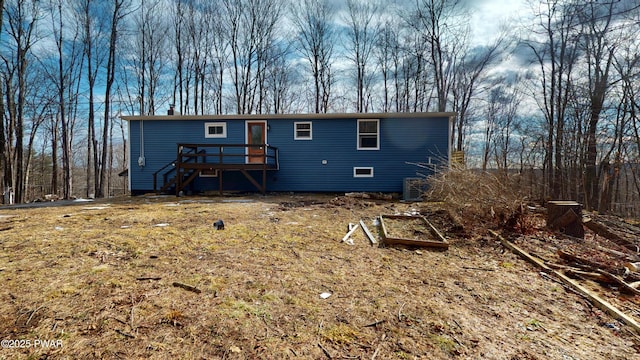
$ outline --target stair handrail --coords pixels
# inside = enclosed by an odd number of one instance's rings
[[[171,166],[172,168],[167,171],[163,174],[163,182],[166,183],[167,181],[167,176],[172,172],[176,170],[176,164],[178,161],[178,159],[175,159],[166,164],[155,172],[153,174],[153,189],[155,193],[157,190],[157,175],[166,169]],[[195,152],[196,148],[190,148],[187,153],[191,152]],[[196,153],[200,153],[204,152],[204,150],[201,150]],[[182,162],[188,162],[192,159],[186,159],[188,160]]]

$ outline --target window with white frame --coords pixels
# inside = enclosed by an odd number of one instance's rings
[[[374,168],[372,167],[354,167],[353,170],[353,177],[356,178],[370,178],[374,177]]]
[[[218,177],[219,173],[218,169],[202,169],[204,170],[200,170],[199,176],[202,177]]]
[[[357,122],[358,129],[357,130],[357,150],[379,150],[380,143],[379,142],[379,119],[369,120],[359,119]]]
[[[226,122],[210,122],[205,124],[205,138],[227,138],[227,126]]]
[[[312,122],[294,122],[294,140],[312,140]]]

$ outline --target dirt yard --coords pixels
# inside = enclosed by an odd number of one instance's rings
[[[462,235],[436,204],[412,204],[321,195],[253,195],[244,197],[204,198],[148,197],[112,199],[107,202],[81,202],[59,207],[8,209],[0,207],[0,334],[2,359],[294,359],[640,359],[640,336],[631,328],[621,323],[509,251],[483,229],[467,229]],[[447,238],[450,245],[446,251],[417,248],[372,246],[360,229],[352,236],[353,246],[341,241],[350,222],[364,221],[373,233],[378,234],[376,217],[381,214],[402,214],[422,211]],[[625,311],[640,319],[638,296],[625,298]],[[223,219],[225,230],[214,230],[213,222]]]

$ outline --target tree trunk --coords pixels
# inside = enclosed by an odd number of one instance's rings
[[[58,170],[59,172],[58,163],[58,151],[57,153],[58,145],[58,124],[57,117],[52,116],[51,121],[51,137],[51,152],[52,162],[51,185],[51,192],[57,195],[59,190],[58,187]]]
[[[111,91],[115,78],[116,49],[118,28],[119,23],[123,16],[120,12],[123,10],[124,0],[115,0],[113,6],[113,12],[112,16],[108,58],[107,62],[104,107],[104,119],[102,139],[102,144],[99,177],[99,185],[96,194],[97,198],[105,197],[105,189],[107,182],[108,171],[106,170],[108,157],[110,140],[109,138],[111,101]]]

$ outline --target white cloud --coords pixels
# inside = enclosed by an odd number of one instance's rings
[[[470,24],[474,43],[489,43],[499,35],[505,26],[507,28],[515,28],[514,23],[523,17],[527,9],[525,0],[486,0],[484,1],[474,1],[469,3],[469,7],[471,14],[471,19]]]

